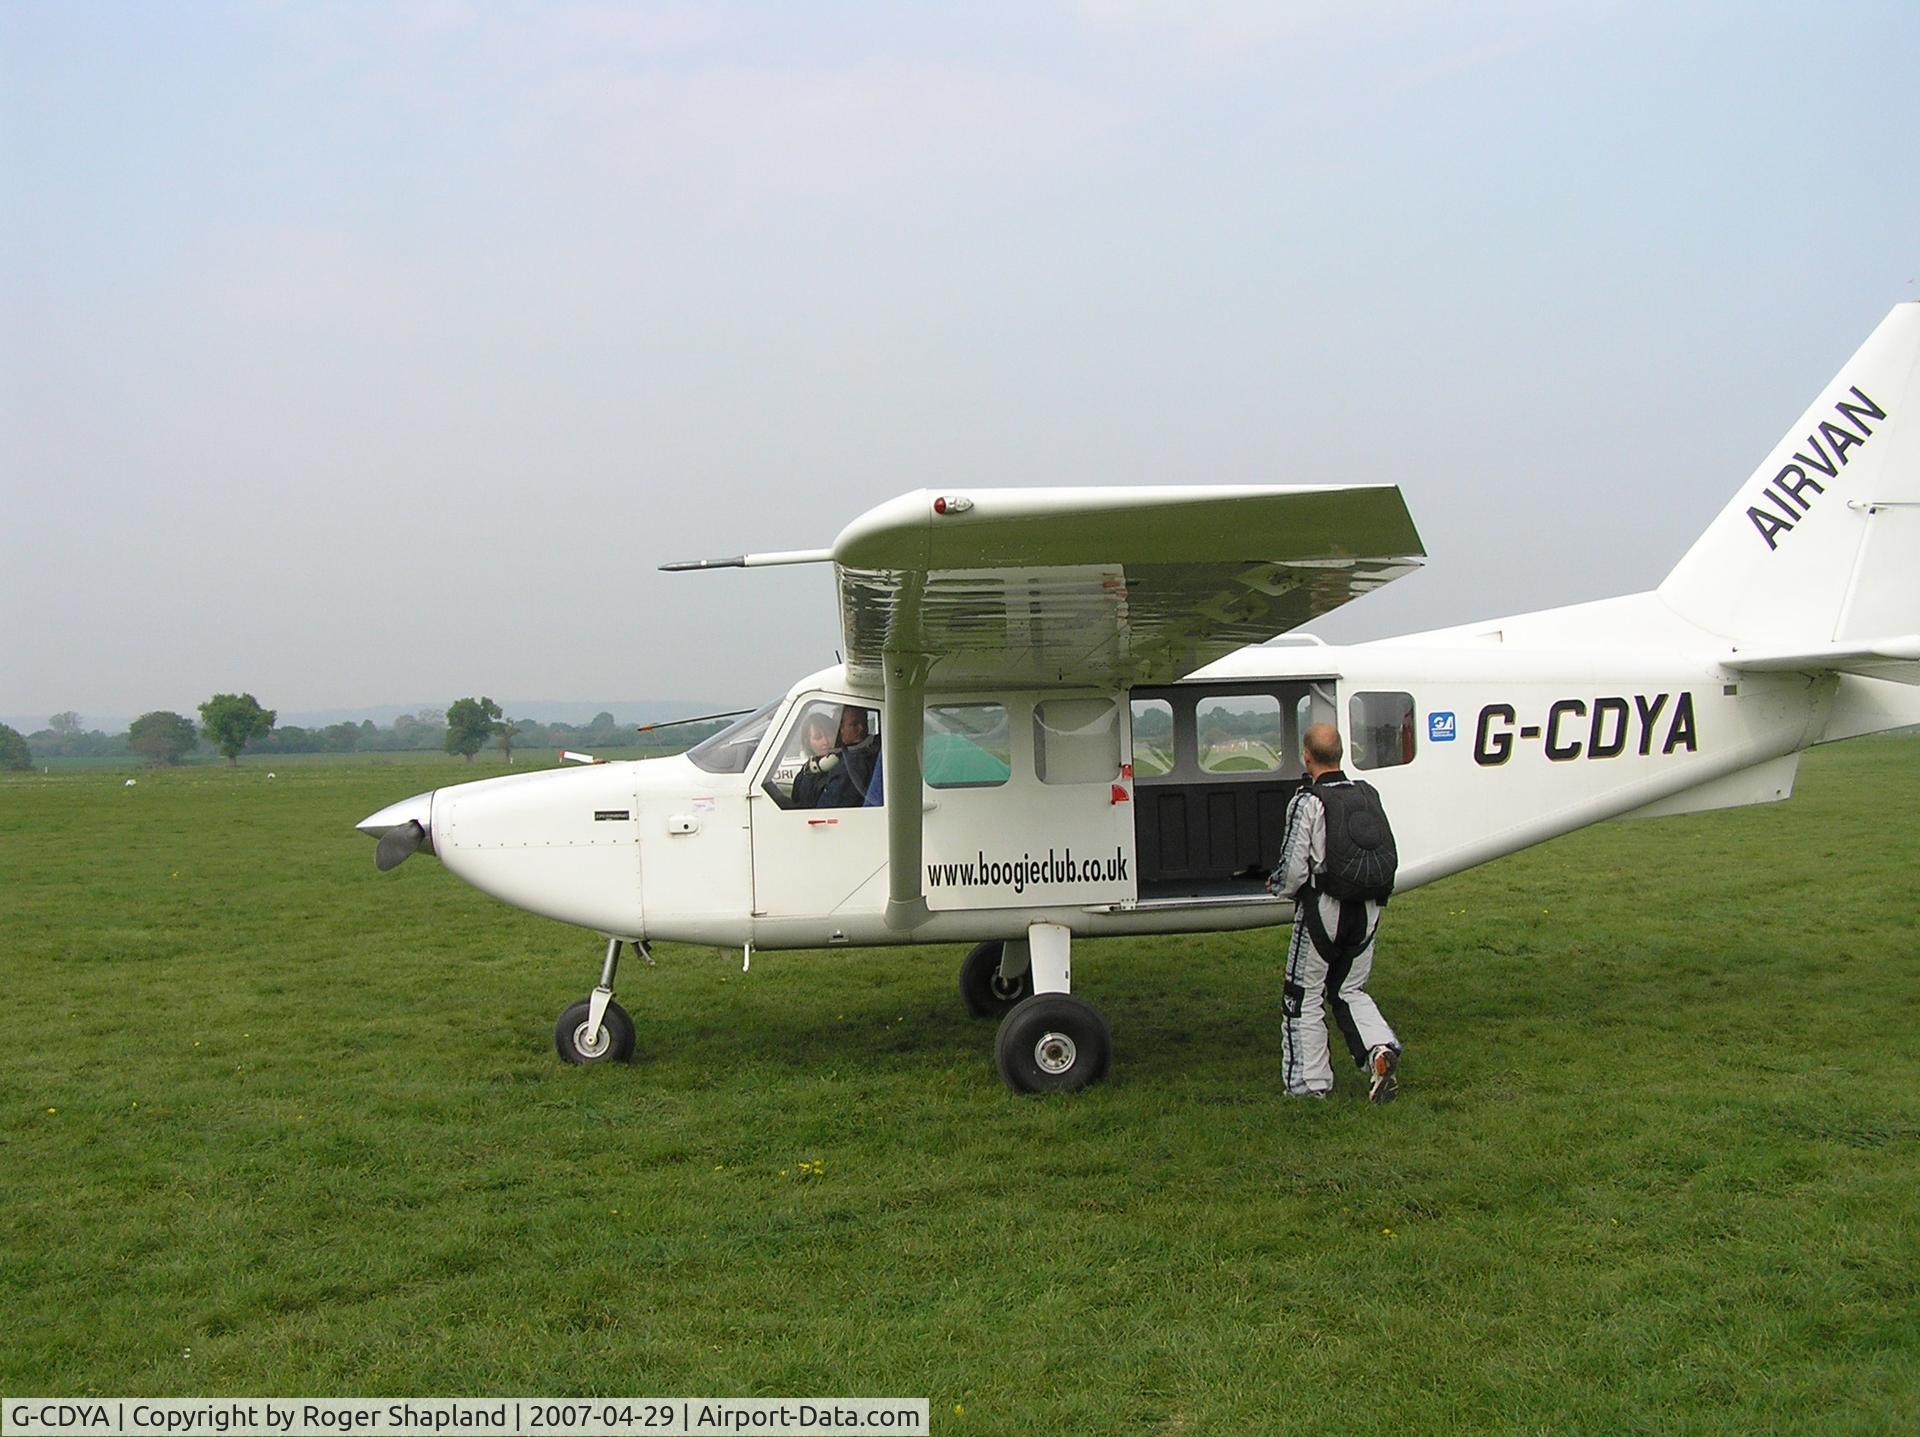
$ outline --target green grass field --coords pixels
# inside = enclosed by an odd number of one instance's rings
[[[1,779],[0,1390],[12,1394],[926,1394],[939,1433],[1910,1432],[1920,1428],[1920,910],[1914,887],[1920,740],[1868,740],[1810,754],[1789,805],[1596,829],[1406,896],[1391,907],[1373,989],[1408,1044],[1402,1101],[1373,1109],[1350,1077],[1328,1105],[1278,1096],[1276,935],[1106,941],[1076,948],[1076,987],[1108,1015],[1117,1050],[1109,1082],[1070,1099],[1012,1098],[993,1075],[993,1025],[966,1019],[954,991],[958,948],[757,955],[665,947],[654,970],[628,960],[620,988],[640,1027],[640,1062],[618,1069],[565,1069],[551,1051],[551,1021],[596,975],[597,940],[492,903],[422,857],[383,877],[352,823],[382,804],[456,777],[446,764],[246,762],[242,767]]]
[[[396,767],[453,771],[435,773],[434,783],[460,782],[457,773],[479,778],[510,770],[497,749],[488,748],[471,760],[437,750],[352,753],[245,754],[241,766],[265,773],[314,767]],[[92,772],[118,771],[122,779],[128,776],[140,777],[150,771],[137,756],[102,756],[34,758],[33,769],[52,775]],[[594,757],[609,760],[637,759],[680,750],[684,744],[665,738],[660,743],[627,747],[589,746]],[[559,762],[559,748],[519,747],[514,750],[512,769],[553,767]],[[178,766],[182,769],[230,768],[227,760],[217,754],[197,753]]]

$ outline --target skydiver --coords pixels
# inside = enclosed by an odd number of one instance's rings
[[[1268,880],[1268,891],[1296,903],[1283,990],[1283,1075],[1288,1095],[1326,1098],[1334,1083],[1324,1008],[1328,1003],[1357,1066],[1368,1076],[1370,1102],[1387,1103],[1397,1096],[1400,1043],[1364,987],[1370,975],[1375,938],[1385,898],[1391,891],[1394,854],[1391,832],[1372,785],[1351,781],[1340,768],[1344,746],[1332,724],[1311,725],[1302,736],[1305,779],[1290,804],[1279,864]]]

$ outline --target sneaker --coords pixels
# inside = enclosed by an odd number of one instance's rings
[[[1392,1102],[1398,1093],[1397,1069],[1400,1053],[1389,1045],[1380,1045],[1371,1050],[1368,1058],[1367,1069],[1370,1081],[1369,1092],[1369,1101],[1376,1104]]]

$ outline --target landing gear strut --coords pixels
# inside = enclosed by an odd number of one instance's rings
[[[600,981],[590,996],[569,1006],[559,1017],[554,1031],[557,1052],[563,1061],[574,1064],[630,1061],[634,1052],[636,1035],[632,1018],[613,998],[613,983],[617,971],[623,939],[609,939]],[[645,943],[635,941],[635,950],[645,961],[652,961]]]
[[[1075,1091],[1099,1081],[1108,1071],[1112,1043],[1106,1022],[1096,1009],[1070,992],[1070,930],[1056,924],[1034,924],[1027,932],[1028,967],[1021,977],[1030,994],[1007,1008],[996,1039],[996,1067],[1009,1089],[1020,1093]],[[997,962],[991,971],[998,974],[1004,967]],[[977,948],[966,961],[975,964]]]

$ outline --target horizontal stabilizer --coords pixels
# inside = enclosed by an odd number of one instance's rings
[[[1872,640],[1843,640],[1821,645],[1790,649],[1746,648],[1736,650],[1721,662],[1731,669],[1750,672],[1844,673],[1920,685],[1920,634],[1907,634]]]

